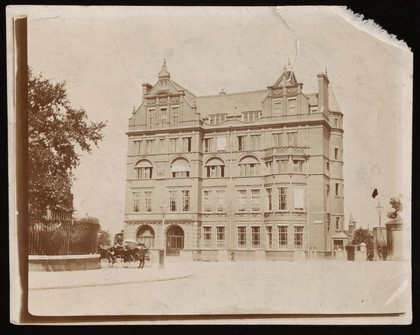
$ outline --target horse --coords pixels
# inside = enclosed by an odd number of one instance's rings
[[[101,259],[107,259],[108,261],[108,266],[111,267],[112,267],[115,262],[116,259],[115,258],[113,255],[112,250],[111,252],[112,247],[107,249],[105,249],[100,246],[98,246],[98,250],[100,255],[99,262],[101,266]]]

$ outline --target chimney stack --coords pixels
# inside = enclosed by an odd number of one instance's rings
[[[326,73],[319,73],[318,75],[317,73],[318,81],[318,96],[319,112],[321,112],[328,116],[329,112],[328,95],[328,89],[329,81],[327,76]]]

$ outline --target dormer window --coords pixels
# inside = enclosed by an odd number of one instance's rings
[[[290,98],[292,99],[288,99],[288,113],[289,115],[293,115],[297,114],[297,102],[296,98]]]
[[[260,111],[250,111],[248,112],[243,112],[242,115],[242,121],[245,122],[253,122],[259,119],[260,117]]]
[[[214,114],[209,116],[209,123],[213,125],[216,125],[221,123],[225,121],[226,119],[226,114]]]

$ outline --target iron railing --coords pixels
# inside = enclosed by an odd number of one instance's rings
[[[81,221],[76,221],[67,215],[55,215],[51,217],[31,217],[29,224],[29,255],[73,255],[92,254],[97,252],[99,224]]]

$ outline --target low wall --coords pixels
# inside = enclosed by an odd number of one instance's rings
[[[57,256],[53,255],[49,256],[45,255],[29,255],[28,260],[29,271],[66,271],[85,270],[100,269],[100,264],[99,260],[100,254],[90,254],[88,255],[63,255]]]

